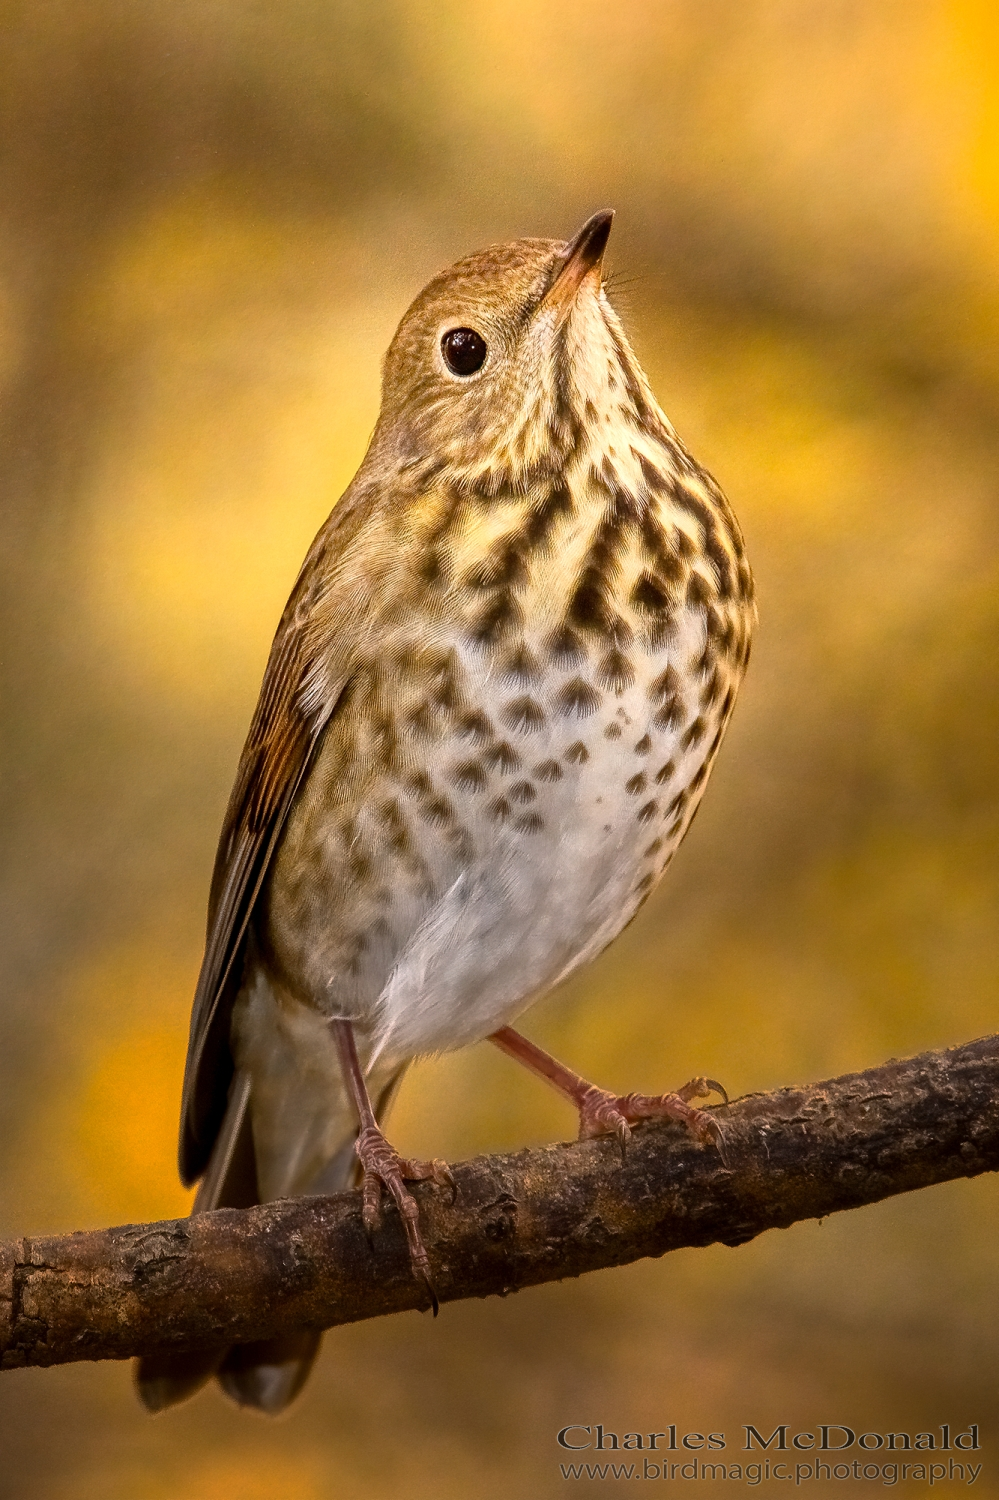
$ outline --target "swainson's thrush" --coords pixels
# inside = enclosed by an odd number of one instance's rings
[[[703,1078],[670,1096],[618,1098],[591,1086],[509,1028],[532,1002],[607,947],[655,887],[690,824],[720,743],[749,654],[754,592],[738,526],[717,484],[687,453],[660,409],[602,289],[601,265],[613,215],[594,215],[570,242],[526,238],[472,255],[432,280],[406,313],[386,355],[381,413],[361,469],[311,547],[278,629],[223,828],[211,890],[206,951],[194,1005],[182,1110],[181,1174],[202,1181],[194,1210],[348,1187],[360,1158],[366,1223],[375,1225],[383,1185],[401,1208],[415,1274],[431,1279],[408,1178],[450,1179],[444,1164],[400,1161],[377,1125],[410,1060],[489,1038],[557,1086],[580,1110],[581,1135],[617,1131],[654,1114],[681,1119],[706,1143],[719,1139],[715,1120],[688,1102],[709,1090]],[[300,1389],[319,1341],[311,1332],[290,1340],[140,1363],[139,1392],[154,1410],[188,1394],[213,1372],[237,1401],[276,1412]]]

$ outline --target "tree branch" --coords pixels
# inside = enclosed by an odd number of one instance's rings
[[[440,1301],[500,1294],[688,1246],[744,1243],[766,1230],[852,1208],[931,1184],[999,1169],[999,1034],[964,1045],[808,1086],[746,1097],[716,1112],[725,1132],[727,1166],[713,1147],[699,1147],[675,1124],[652,1124],[637,1128],[623,1165],[615,1140],[605,1139],[478,1159],[456,1166],[457,1199],[427,1184],[415,1187]],[[361,1222],[359,1193],[285,1200],[246,1210],[219,1210],[193,1218],[0,1244],[0,1368],[113,1358],[261,1339],[303,1327],[321,1328],[427,1305],[426,1291],[410,1274],[404,1234],[395,1208],[387,1205],[382,1228],[370,1243]]]

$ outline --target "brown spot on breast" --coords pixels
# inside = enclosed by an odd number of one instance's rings
[[[569,617],[574,625],[598,634],[610,634],[617,614],[611,606],[609,586],[602,577],[584,575],[584,579],[574,592],[569,604]]]
[[[501,823],[506,821],[511,816],[512,809],[508,799],[500,797],[489,804],[488,809],[489,815],[496,821]]]
[[[621,738],[623,733],[621,725],[613,721],[604,731],[604,737],[609,740],[617,740]]]
[[[681,739],[681,748],[685,750],[697,745],[703,738],[707,728],[707,724],[704,718],[699,716],[690,725]]]
[[[672,489],[670,496],[672,502],[697,520],[705,537],[713,534],[715,527],[715,512],[705,501],[682,485],[676,484]]]
[[[498,592],[485,608],[472,622],[471,637],[475,643],[484,646],[495,645],[523,623],[523,609],[510,593]]]
[[[634,746],[635,753],[642,755],[648,754],[652,748],[652,741],[650,735],[646,734]]]
[[[706,781],[709,774],[710,768],[706,761],[699,768],[689,784],[688,789],[688,794],[693,795],[699,791]]]
[[[441,796],[434,796],[421,803],[419,811],[421,817],[434,826],[443,826],[454,820],[454,811],[447,799]]]
[[[414,736],[422,740],[439,738],[441,731],[434,711],[429,703],[424,702],[408,714],[407,719],[408,728]]]
[[[723,684],[721,676],[716,667],[712,672],[700,694],[700,702],[703,707],[709,707],[721,697]]]
[[[647,650],[654,652],[661,651],[675,643],[677,636],[677,617],[671,613],[649,617],[643,632],[643,639]]]
[[[465,714],[458,725],[458,733],[463,737],[478,741],[482,741],[491,737],[493,732],[493,726],[487,717],[481,712],[474,711]]]
[[[443,581],[444,577],[444,568],[443,561],[440,551],[435,547],[428,547],[418,567],[418,577],[423,584],[430,587]]]
[[[555,701],[556,708],[561,714],[581,718],[591,715],[599,706],[601,701],[600,694],[580,677],[576,677],[562,687],[556,696]]]
[[[534,654],[526,643],[522,643],[505,658],[501,669],[504,676],[525,686],[538,678],[541,669]]]
[[[660,701],[676,694],[680,686],[679,676],[673,666],[667,666],[663,672],[653,681],[649,688],[649,697],[653,702]]]
[[[562,477],[558,477],[542,500],[532,509],[522,530],[518,535],[518,542],[530,552],[543,551],[549,548],[553,531],[559,519],[571,515],[575,509],[572,492]]]
[[[453,678],[449,677],[439,682],[435,688],[432,697],[433,702],[446,716],[452,716],[461,707],[461,696],[456,683]]]
[[[621,566],[621,555],[633,517],[635,502],[621,490],[614,488],[605,515],[594,533],[575,588],[569,600],[567,622],[581,630],[619,638],[619,633],[624,624],[615,607],[616,582]]]
[[[647,571],[641,574],[631,591],[630,602],[637,611],[646,614],[655,614],[669,609],[672,602],[662,585]]]
[[[557,782],[563,778],[563,770],[557,761],[553,759],[548,759],[535,767],[533,773],[540,781],[550,783]]]
[[[463,790],[476,792],[482,790],[487,782],[487,775],[482,765],[476,761],[466,761],[455,766],[451,774],[456,785]]]
[[[431,702],[447,713],[453,713],[461,706],[461,694],[459,689],[455,662],[452,654],[432,667],[429,676],[431,688],[430,696]]]
[[[653,717],[653,722],[656,727],[661,729],[676,730],[683,724],[685,716],[685,710],[681,700],[677,695],[671,695]]]
[[[644,773],[639,773],[628,780],[625,784],[625,789],[631,795],[636,795],[645,790],[647,783],[647,779]]]
[[[519,755],[508,742],[502,741],[494,745],[484,754],[483,758],[487,766],[498,769],[501,775],[506,775],[520,768],[522,762]]]
[[[655,780],[657,784],[662,784],[671,779],[676,773],[676,765],[673,760],[669,760],[658,770],[655,776]]]
[[[705,537],[705,552],[711,562],[717,578],[719,597],[726,599],[731,598],[736,590],[736,575],[730,556],[714,528],[713,528]]]
[[[583,741],[577,741],[568,747],[565,753],[566,760],[573,764],[582,764],[589,760],[589,752]]]
[[[693,569],[688,580],[686,594],[687,604],[692,607],[702,607],[710,600],[714,592],[704,575]]]
[[[633,447],[631,451],[633,456],[637,459],[644,482],[652,494],[657,494],[667,487],[667,479],[665,475],[647,454]]]
[[[709,640],[693,665],[697,674],[703,677],[707,676],[712,669],[716,658],[716,654]]]
[[[513,826],[519,831],[529,833],[535,833],[541,831],[544,826],[544,820],[539,814],[533,812],[516,819]]]
[[[397,802],[394,800],[382,805],[378,811],[379,818],[387,827],[389,848],[399,854],[405,854],[411,851],[411,839],[408,827]]]
[[[706,612],[705,623],[707,636],[719,646],[727,631],[727,621],[722,610],[715,606],[710,606]]]
[[[662,847],[664,841],[660,838],[656,838],[648,845],[644,851],[644,856],[650,858],[656,855]]]
[[[495,544],[487,555],[474,564],[466,576],[466,583],[469,588],[479,591],[502,588],[509,589],[523,585],[526,581],[527,573],[523,558],[517,546],[507,537]]]
[[[547,652],[556,665],[567,667],[579,664],[587,655],[580,636],[570,626],[564,625],[550,634],[545,644]]]
[[[503,720],[510,728],[523,733],[535,733],[544,725],[546,717],[543,708],[533,699],[526,695],[512,701],[503,712]]]
[[[648,822],[654,817],[658,810],[659,805],[657,801],[653,800],[643,805],[637,815],[638,821],[643,822]]]
[[[651,574],[658,586],[678,584],[685,577],[686,569],[678,542],[681,531],[675,527],[668,533],[659,515],[649,507],[641,518],[641,538],[644,555],[652,565]]]
[[[510,786],[509,797],[520,804],[528,804],[536,800],[537,792],[529,781],[521,781]]]
[[[635,680],[635,671],[630,661],[619,649],[613,649],[604,656],[597,669],[596,678],[599,685],[620,696]]]

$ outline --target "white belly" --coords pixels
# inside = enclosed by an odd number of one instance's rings
[[[633,915],[664,870],[697,803],[695,794],[678,814],[674,801],[703,763],[712,738],[708,731],[688,750],[680,742],[696,711],[692,705],[677,728],[657,728],[648,684],[667,664],[667,652],[660,652],[624,693],[604,692],[599,708],[582,718],[561,716],[536,692],[546,714],[542,726],[522,728],[509,737],[522,764],[461,798],[460,816],[471,837],[475,855],[448,884],[401,950],[379,997],[373,1030],[374,1054],[388,1063],[418,1054],[464,1047],[513,1020],[536,998],[603,950]],[[703,638],[700,621],[692,617],[681,655],[685,663]],[[672,760],[676,769],[657,784],[656,775]],[[498,822],[496,806],[501,798],[510,811]],[[482,669],[474,657],[464,663],[469,673]]]

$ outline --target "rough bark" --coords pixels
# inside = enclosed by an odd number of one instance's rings
[[[899,1193],[999,1168],[999,1039],[997,1034],[945,1052],[934,1052],[813,1085],[746,1097],[716,1112],[725,1132],[726,1161],[670,1123],[637,1128],[623,1165],[616,1141],[605,1139],[478,1159],[454,1167],[458,1196],[426,1184],[415,1187],[440,1301],[500,1294],[688,1246],[744,1243],[764,1231],[870,1203]],[[426,1290],[411,1277],[399,1214],[387,1205],[381,1230],[370,1242],[361,1223],[359,1193],[283,1201],[247,1210],[221,1210],[192,1218],[0,1244],[0,1368],[111,1358],[259,1339],[306,1326],[320,1328],[428,1305]]]

